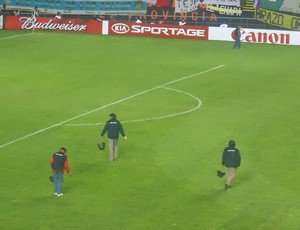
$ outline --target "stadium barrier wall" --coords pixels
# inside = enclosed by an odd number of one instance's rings
[[[110,21],[71,19],[39,18],[12,16],[5,16],[5,28],[13,30],[43,30],[71,32],[88,33],[106,35],[129,36],[145,36],[167,38],[179,38],[205,40],[234,41],[234,28],[209,27],[201,26],[184,26],[168,24],[152,24],[128,22]],[[247,43],[261,43],[287,45],[300,45],[300,32],[296,31],[272,30],[242,28],[241,33],[242,31],[241,41]]]
[[[193,39],[208,40],[231,41],[233,42],[235,38],[234,33],[235,28],[208,27],[200,26],[184,26],[164,24],[161,25],[157,24],[144,24],[130,23],[108,21],[109,28],[102,29],[109,32],[107,34],[126,36],[146,36],[168,38],[184,38]],[[300,45],[300,32],[291,31],[275,30],[253,29],[245,29],[241,28],[241,42],[252,43],[265,43],[269,44],[292,45]]]

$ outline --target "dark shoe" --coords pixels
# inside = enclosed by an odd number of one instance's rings
[[[225,190],[230,189],[228,188],[232,188],[232,186],[227,184],[225,184]]]

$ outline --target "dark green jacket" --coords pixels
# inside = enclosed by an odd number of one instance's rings
[[[236,168],[240,166],[241,160],[240,151],[236,148],[233,146],[229,146],[224,149],[222,159],[222,165],[225,165],[227,167],[231,167]]]
[[[121,124],[117,119],[113,118],[110,119],[110,120],[106,122],[105,126],[101,133],[102,138],[107,131],[108,137],[110,139],[118,139],[119,137],[120,132],[121,134],[124,138],[125,134],[124,130]]]

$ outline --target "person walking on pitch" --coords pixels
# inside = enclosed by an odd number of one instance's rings
[[[239,26],[238,25],[234,31],[235,39],[234,48],[234,50],[237,46],[239,50],[241,47],[241,39],[240,41],[241,35],[241,27]]]
[[[236,175],[236,171],[239,166],[240,168],[241,159],[240,152],[236,147],[235,149],[236,144],[234,140],[230,140],[228,145],[229,146],[224,149],[222,157],[222,165],[226,167],[227,169],[226,175],[226,179],[225,190],[232,188],[232,183],[233,179]]]
[[[118,153],[118,142],[120,132],[121,134],[126,141],[127,139],[122,124],[117,120],[116,115],[115,113],[111,113],[109,114],[110,118],[106,123],[101,133],[101,137],[103,137],[107,131],[108,140],[109,152],[110,161],[114,161],[117,159]]]
[[[54,191],[54,195],[58,196],[62,196],[63,195],[62,190],[62,186],[64,174],[65,169],[70,176],[71,173],[68,162],[68,158],[66,154],[67,150],[65,147],[61,147],[60,150],[54,153],[50,161],[50,163],[53,173]]]

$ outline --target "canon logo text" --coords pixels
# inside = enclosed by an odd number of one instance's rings
[[[241,34],[242,34],[241,40],[243,40],[250,43],[261,43],[280,44],[290,44],[290,36],[289,34],[270,32],[252,32],[254,31],[246,32],[245,30],[241,30]],[[231,35],[232,35],[233,40],[235,38],[234,34],[234,30]]]

